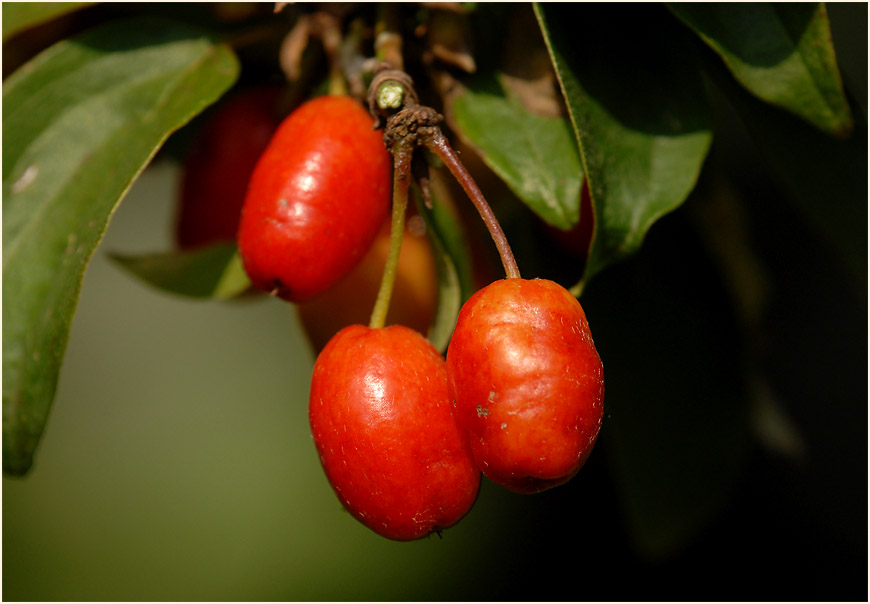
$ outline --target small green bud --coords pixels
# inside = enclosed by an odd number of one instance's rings
[[[377,93],[377,103],[379,108],[383,110],[390,109],[398,109],[402,107],[404,100],[405,89],[399,82],[393,81],[387,81],[380,86]]]

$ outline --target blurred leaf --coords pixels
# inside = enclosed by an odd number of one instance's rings
[[[720,55],[727,67],[738,81],[760,99],[783,108],[807,121],[826,133],[843,136],[852,129],[852,117],[845,95],[835,56],[827,13],[823,3],[673,3],[668,5],[671,11],[699,35],[701,39]]]
[[[446,350],[462,305],[472,292],[470,256],[461,221],[447,198],[447,188],[441,187],[436,175],[433,179],[430,193],[433,199],[433,206],[431,210],[426,208],[416,186],[413,190],[418,213],[425,221],[427,235],[432,246],[438,277],[438,303],[435,318],[427,336],[431,343],[442,353]]]
[[[2,7],[2,37],[4,41],[21,31],[48,21],[73,11],[95,4],[94,2],[3,2]]]
[[[119,201],[165,139],[223,93],[237,79],[238,63],[230,48],[216,44],[203,33],[167,20],[139,19],[108,24],[50,47],[11,76],[3,85],[3,467],[7,473],[26,474],[48,416],[84,271]]]
[[[759,101],[735,83],[722,66],[709,60],[706,69],[745,125],[752,140],[790,200],[796,205],[806,224],[817,232],[837,251],[852,274],[852,283],[866,295],[868,262],[867,251],[868,188],[867,177],[868,153],[867,124],[864,116],[847,139],[832,138],[789,114]]]
[[[712,139],[702,83],[671,17],[657,5],[635,4],[628,5],[543,3],[534,5],[571,116],[591,194],[596,219],[595,232],[583,279],[574,292],[603,268],[636,252],[653,222],[682,203],[695,184]],[[580,23],[588,24],[579,36],[572,28]],[[626,21],[621,14],[630,9],[636,17]]]
[[[639,551],[648,557],[660,559],[676,553],[691,543],[724,508],[748,457],[750,437],[741,332],[729,297],[710,258],[682,214],[667,217],[650,235],[642,253],[602,274],[600,286],[588,290],[583,303],[604,365],[607,384],[602,441],[608,450],[629,533]]]
[[[579,218],[580,188],[583,182],[583,171],[575,142],[571,133],[570,125],[566,119],[539,116],[527,111],[518,99],[507,96],[500,86],[490,79],[478,78],[468,84],[469,88],[455,99],[452,106],[454,120],[461,136],[478,150],[485,163],[506,182],[513,192],[544,220],[557,227],[567,229],[575,225]]]
[[[135,256],[112,254],[110,257],[126,270],[150,285],[168,292],[189,297],[223,299],[235,297],[247,291],[251,285],[237,252],[235,244],[230,243],[208,246],[200,249]]]

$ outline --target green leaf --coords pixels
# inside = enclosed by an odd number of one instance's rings
[[[565,119],[539,116],[528,111],[518,99],[506,95],[502,87],[490,79],[479,78],[469,83],[469,88],[454,100],[452,107],[454,121],[460,135],[477,150],[486,164],[503,179],[513,192],[545,221],[557,227],[567,229],[578,223],[580,190],[583,181],[583,171],[569,122]]]
[[[727,67],[738,81],[761,100],[788,110],[828,134],[843,136],[852,130],[852,117],[845,95],[835,56],[827,14],[824,3],[676,3],[668,5],[671,11],[699,35],[701,39],[720,55]]]
[[[95,4],[94,2],[3,2],[2,7],[2,37],[4,41],[21,31],[51,20],[73,11]]]
[[[536,3],[534,7],[567,103],[589,186],[596,220],[595,231],[583,279],[574,290],[578,295],[585,283],[603,268],[636,252],[651,225],[663,215],[681,205],[694,186],[712,139],[701,80],[668,13],[655,5],[636,5]],[[580,23],[586,24],[579,36],[572,28]],[[626,9],[632,12],[632,19],[624,19]]]
[[[427,228],[426,232],[433,251],[438,279],[438,303],[435,317],[427,337],[436,349],[443,353],[446,349],[453,331],[461,306],[471,294],[473,285],[471,272],[470,255],[461,220],[450,202],[446,188],[439,186],[440,182],[434,179],[430,193],[433,203],[433,209],[426,208],[418,189],[413,187],[414,197],[419,215],[424,219]]]
[[[219,97],[237,79],[238,63],[230,48],[217,44],[201,32],[166,20],[138,19],[112,23],[54,45],[9,77],[3,89],[3,467],[8,473],[23,474],[29,469],[50,408],[84,271],[106,228],[108,220],[128,188],[168,136]]]
[[[137,256],[114,254],[109,256],[126,270],[149,285],[170,293],[196,298],[226,299],[235,297],[247,291],[251,285],[237,252],[235,244],[229,243],[209,246],[189,251],[178,251]]]

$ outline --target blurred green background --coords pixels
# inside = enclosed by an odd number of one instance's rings
[[[867,600],[867,257],[845,259],[834,235],[791,199],[791,190],[829,191],[849,200],[854,225],[867,225],[867,7],[856,4],[830,7],[832,26],[858,125],[844,155],[851,163],[806,172],[800,181],[778,179],[729,105],[714,106],[717,134],[699,186],[684,206],[655,224],[638,256],[597,276],[581,298],[607,374],[606,415],[598,444],[581,473],[566,485],[535,496],[514,495],[484,480],[478,502],[465,519],[439,536],[410,543],[390,542],[369,531],[343,510],[321,471],[307,423],[307,397],[313,354],[289,305],[271,298],[223,303],[192,301],[150,289],[109,261],[107,253],[147,253],[169,249],[180,168],[168,153],[161,156],[137,181],[119,208],[86,274],[55,401],[31,474],[22,479],[3,477],[3,599],[48,601],[471,600],[743,600]],[[554,261],[559,251],[534,231],[525,208],[493,191],[493,199],[525,274],[573,282],[577,266]],[[827,150],[822,141],[806,153],[813,162]]]
[[[71,335],[59,391],[34,472],[24,480],[3,480],[3,596],[12,600],[130,600],[411,599],[415,594],[436,597],[457,579],[474,579],[474,560],[485,556],[505,519],[503,511],[483,502],[474,514],[493,519],[451,530],[449,537],[408,544],[393,543],[375,535],[344,512],[321,471],[307,422],[307,394],[313,357],[288,304],[270,299],[227,304],[194,302],[168,296],[140,284],[98,252],[89,268]],[[144,252],[168,248],[178,168],[167,161],[148,170],[130,192],[108,230],[102,250]]]

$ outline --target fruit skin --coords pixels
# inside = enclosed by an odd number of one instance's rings
[[[176,242],[182,250],[219,242],[234,242],[237,233],[240,217],[250,178],[256,164],[281,121],[277,108],[282,88],[275,86],[262,86],[238,93],[218,107],[197,136],[185,161],[180,190],[180,199],[175,230]]]
[[[389,208],[391,185],[391,159],[384,146],[381,132],[372,129],[373,120],[362,106],[349,97],[324,96],[310,100],[291,113],[279,127],[254,170],[244,204],[237,239],[240,254],[249,277],[255,286],[291,302],[312,299],[336,283],[354,267],[372,244]]]
[[[602,363],[594,345],[584,311],[576,299],[560,285],[548,280],[507,279],[494,282],[473,295],[462,308],[447,353],[448,384],[457,422],[468,439],[475,461],[485,476],[511,490],[521,493],[537,492],[565,483],[577,473],[590,453],[599,431],[603,415],[604,380]]]
[[[452,416],[448,399],[446,370],[443,358],[423,336],[407,327],[397,325],[378,329],[353,324],[342,330],[327,344],[315,363],[310,394],[309,417],[315,444],[328,479],[343,505],[361,522],[382,536],[401,541],[417,539],[455,524],[470,510],[478,494],[480,475]]]
[[[390,229],[389,217],[382,227],[373,245],[354,269],[336,285],[313,300],[301,303],[296,306],[302,325],[315,352],[321,351],[329,340],[341,329],[349,325],[367,323],[377,296],[389,248]],[[397,268],[392,300],[385,324],[400,324],[425,334],[434,320],[437,304],[438,286],[435,260],[426,235],[406,226],[404,234]]]

